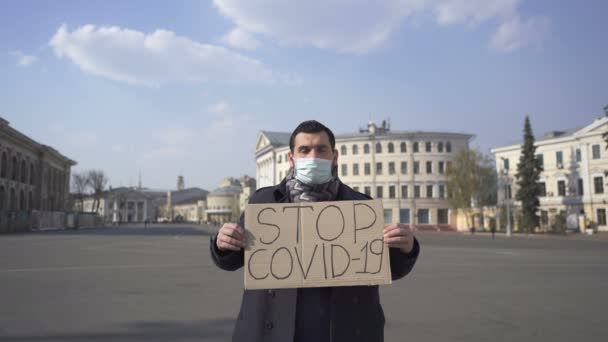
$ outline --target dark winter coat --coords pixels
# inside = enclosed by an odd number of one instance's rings
[[[244,290],[240,311],[233,335],[233,342],[290,342],[294,339],[297,293],[298,289],[278,289],[274,290]],[[383,341],[385,318],[380,302],[378,286],[344,286],[346,287],[332,287],[330,303],[330,342],[379,342]],[[397,280],[408,274],[412,269],[417,259],[420,248],[417,240],[410,254],[404,254],[399,249],[389,248],[392,279]],[[225,270],[235,271],[244,265],[244,252],[218,251],[214,236],[211,241],[211,255],[217,266]],[[280,203],[289,202],[285,189],[285,181],[277,186],[262,188],[252,195],[249,204],[264,203]],[[367,200],[371,198],[343,184],[339,188],[337,200]],[[240,225],[244,227],[243,216],[241,216]]]

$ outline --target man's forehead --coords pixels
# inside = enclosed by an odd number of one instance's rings
[[[329,143],[329,138],[326,132],[322,131],[317,133],[307,133],[301,132],[296,135],[295,140],[295,146],[300,146],[304,145],[311,146],[318,146],[325,145],[329,146],[330,142]]]

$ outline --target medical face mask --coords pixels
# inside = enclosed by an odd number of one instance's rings
[[[326,183],[332,178],[332,161],[323,159],[313,158],[294,158],[295,165],[294,168],[294,175],[297,180],[308,185],[314,185]]]

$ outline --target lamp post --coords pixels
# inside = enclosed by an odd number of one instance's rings
[[[507,229],[506,235],[511,237],[511,212],[510,208],[511,204],[510,193],[510,179],[508,173],[508,169],[503,167],[501,171],[504,181],[504,198],[506,202],[507,214],[507,225],[506,229]],[[504,160],[507,158],[501,157],[501,160],[503,160],[503,166],[504,164]]]

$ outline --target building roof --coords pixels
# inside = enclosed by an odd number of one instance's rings
[[[283,132],[278,132],[262,131],[261,133],[269,140],[270,144],[276,147],[282,146],[289,145],[290,137],[291,137],[291,133]]]
[[[188,188],[183,190],[171,191],[171,203],[174,205],[192,203],[194,203],[200,200],[206,200],[207,196],[209,192],[203,189],[194,187],[195,188]]]

